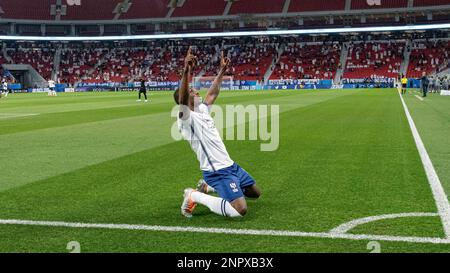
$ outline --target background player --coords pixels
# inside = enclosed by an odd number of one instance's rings
[[[223,76],[227,70],[230,63],[229,58],[225,58],[222,51],[219,72],[207,94],[203,103],[198,91],[189,88],[188,82],[197,59],[191,52],[191,48],[189,48],[185,61],[180,87],[174,94],[174,101],[180,105],[178,120],[178,126],[184,138],[188,140],[200,163],[200,167],[203,172],[204,181],[218,193],[220,197],[215,197],[190,188],[184,190],[184,198],[181,209],[182,216],[192,217],[192,212],[198,203],[206,206],[213,212],[222,216],[237,217],[245,215],[247,211],[247,205],[245,197],[258,198],[261,192],[253,178],[243,169],[239,165],[232,161],[228,153],[208,109],[218,97]]]
[[[138,99],[137,101],[141,102],[141,94],[144,94],[145,100],[145,102],[149,101],[147,99],[147,92],[144,78],[142,78],[140,82],[140,88],[139,92]]]
[[[0,95],[0,99],[2,95],[5,97],[9,96],[8,95],[8,83],[6,79],[3,79],[2,82],[2,89]]]
[[[48,82],[49,89],[48,96],[56,96],[55,85],[55,81],[51,79],[49,79]]]

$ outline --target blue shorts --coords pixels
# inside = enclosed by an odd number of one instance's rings
[[[253,185],[257,182],[244,170],[238,164],[234,163],[232,166],[213,172],[203,171],[203,176],[205,181],[209,186],[213,187],[220,197],[221,197],[229,202],[231,202],[236,199],[244,196],[245,188]]]

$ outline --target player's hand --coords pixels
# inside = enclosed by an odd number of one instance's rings
[[[228,68],[230,64],[230,59],[228,57],[224,57],[224,53],[222,50],[221,54],[220,69],[223,72],[225,72]]]
[[[185,68],[189,68],[187,67],[193,68],[197,62],[197,57],[192,54],[192,49],[193,48],[189,47],[187,54],[185,58]]]

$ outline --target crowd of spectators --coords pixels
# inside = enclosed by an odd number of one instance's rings
[[[267,36],[260,37],[220,38],[188,40],[169,40],[106,42],[5,42],[6,51],[0,54],[0,63],[30,64],[47,80],[55,73],[58,82],[74,85],[81,82],[126,82],[144,80],[163,82],[167,81],[174,82],[179,80],[185,54],[190,46],[199,60],[194,72],[194,77],[202,76],[209,77],[216,75],[219,65],[219,57],[222,50],[231,60],[232,65],[226,75],[238,80],[262,81],[270,68],[271,79],[334,79],[340,65],[340,59],[344,43],[327,36],[297,36],[277,37]],[[374,37],[365,35],[362,41],[351,41],[347,43],[348,55],[341,79],[365,79],[369,81],[382,81],[388,78],[398,78],[406,46],[405,40],[393,41],[384,40],[374,41]],[[450,42],[446,40],[422,40],[412,42],[408,77],[418,78],[423,75],[441,71],[449,67]],[[53,64],[58,52],[60,52],[58,65]]]
[[[273,42],[268,39],[256,39],[249,43],[242,41],[233,45],[227,49],[231,60],[232,66],[229,75],[233,76],[234,79],[239,80],[256,80],[261,81],[276,55],[279,48],[279,44]]]
[[[6,49],[6,53],[11,59],[13,64],[26,64],[31,65],[41,76],[48,80],[52,75],[53,67],[53,60],[56,48],[56,45],[51,43],[42,43],[28,42],[17,44],[13,43],[7,44]]]
[[[310,44],[300,43],[286,44],[284,51],[271,76],[271,79],[332,79],[339,65],[341,49],[341,45],[337,43],[316,43]]]
[[[412,48],[408,70],[407,74],[409,78],[410,77],[420,78],[424,75],[427,75],[435,72],[439,72],[449,67],[450,49],[450,41],[446,40],[428,40],[426,41],[414,41],[412,44]]]
[[[404,53],[405,46],[405,42],[375,42],[356,43],[352,43],[349,48],[346,67],[344,73],[344,78],[365,78],[368,76],[371,78],[381,77],[382,78],[395,78],[399,75]]]

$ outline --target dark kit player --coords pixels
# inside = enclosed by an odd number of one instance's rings
[[[149,101],[147,99],[147,92],[145,82],[144,78],[143,80],[142,78],[140,82],[139,99],[136,101],[142,101],[141,98],[141,94],[144,94],[145,100],[145,102]]]
[[[426,75],[424,75],[421,80],[422,90],[422,96],[425,97],[427,96],[428,91],[429,81]]]

